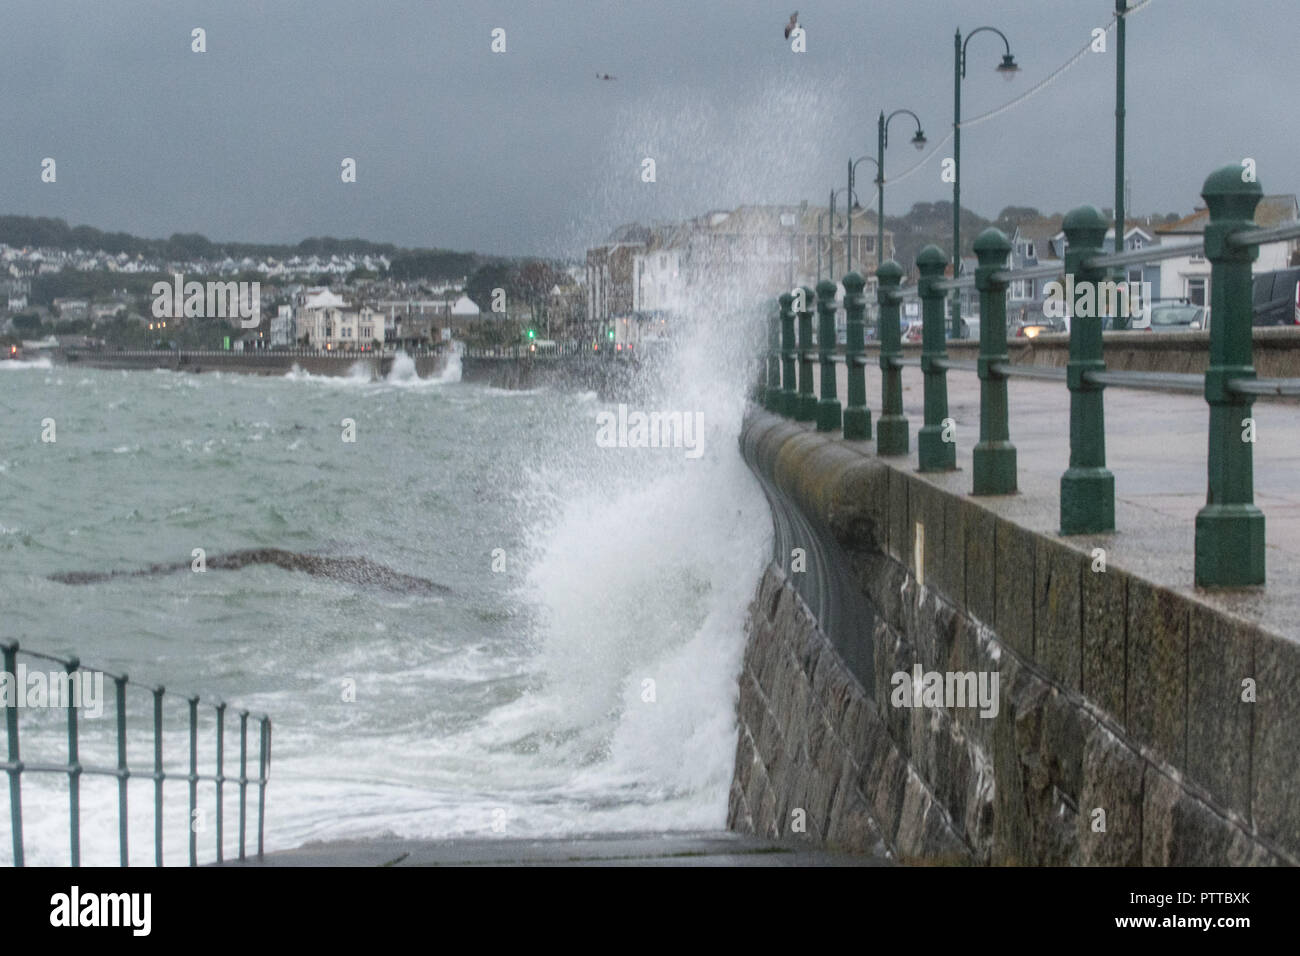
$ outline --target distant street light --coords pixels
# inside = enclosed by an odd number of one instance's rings
[[[883,236],[884,230],[883,189],[885,181],[884,170],[884,158],[888,143],[888,126],[894,117],[901,114],[909,115],[916,122],[916,131],[910,142],[919,152],[926,146],[927,140],[923,132],[920,121],[915,113],[906,109],[899,109],[892,112],[887,118],[882,110],[878,118],[878,161],[877,166],[878,204],[877,268],[883,260]]]
[[[834,270],[834,260],[833,237],[836,203],[836,198],[839,193],[846,193],[846,207],[857,196],[845,187],[837,189],[832,189],[830,193],[829,206],[830,222],[828,226],[828,252],[829,260],[828,277],[831,281],[835,281]],[[849,227],[851,236],[852,209],[848,208]]]
[[[1115,239],[1113,251],[1118,253],[1123,251],[1123,239],[1126,208],[1124,189],[1125,151],[1125,61],[1127,0],[1115,0],[1117,26],[1116,45],[1116,103],[1115,166]],[[1128,328],[1130,321],[1126,318],[1115,318],[1116,328]]]
[[[875,158],[868,156],[864,156],[855,160],[851,158],[848,162],[848,188],[851,194],[854,190],[856,169],[857,165],[865,161],[870,161],[877,166],[879,182],[879,164]],[[848,249],[846,255],[846,274],[852,271],[851,259],[852,253],[852,211],[850,211],[848,231]]]
[[[1006,52],[995,71],[1009,81],[1020,71],[1011,52],[1008,39],[999,29],[989,26],[983,26],[969,33],[964,42],[960,30],[956,31],[954,47],[954,159],[953,210],[954,223],[953,240],[953,279],[957,278],[961,268],[960,235],[960,101],[961,81],[966,77],[966,46],[973,37],[982,32],[994,32],[1003,40]],[[961,318],[960,311],[960,290],[954,290],[952,304],[952,334],[954,338],[960,335]]]

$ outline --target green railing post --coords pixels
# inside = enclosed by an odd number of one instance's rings
[[[778,412],[781,400],[780,314],[779,309],[774,309],[769,313],[768,326],[767,384],[763,399],[764,406],[768,411]]]
[[[189,787],[189,866],[197,867],[197,835],[198,823],[197,791],[198,779],[197,752],[198,743],[197,730],[199,697],[188,697],[190,725],[190,768],[188,777]]]
[[[980,295],[980,353],[978,359],[978,374],[981,384],[980,438],[973,450],[973,493],[977,495],[1013,494],[1017,489],[1016,449],[1009,439],[1008,406],[1008,384],[1005,376],[994,371],[994,365],[1009,362],[1006,334],[1006,282],[995,277],[1005,267],[1012,244],[999,229],[989,228],[982,232],[973,245],[979,264],[975,273],[975,282]]]
[[[779,298],[782,341],[782,358],[783,362],[782,379],[783,385],[779,410],[781,414],[793,418],[796,414],[798,398],[796,375],[797,354],[794,323],[795,318],[792,306],[795,297],[789,292],[785,292]]]
[[[1098,283],[1106,279],[1106,270],[1086,268],[1086,260],[1099,254],[1109,223],[1094,206],[1082,206],[1068,213],[1063,223],[1067,244],[1064,267],[1067,279],[1067,303],[1071,316],[1067,382],[1070,392],[1070,464],[1060,481],[1060,522],[1063,535],[1109,532],[1114,530],[1114,475],[1105,467],[1104,386],[1085,381],[1085,373],[1104,371],[1101,319],[1097,315],[1082,317],[1075,315],[1074,301],[1081,294],[1094,303],[1093,313],[1101,312]]]
[[[871,414],[866,403],[865,347],[864,330],[865,298],[863,294],[865,280],[859,272],[851,271],[843,279],[845,291],[844,299],[847,323],[846,336],[847,402],[843,418],[843,438],[850,440],[869,440],[871,436]]]
[[[901,369],[894,364],[895,359],[901,358],[900,301],[898,290],[903,274],[901,266],[891,259],[883,262],[877,270],[877,297],[879,308],[880,367],[882,374],[882,412],[877,424],[877,454],[882,455],[905,455],[909,453],[910,439],[907,418],[903,415]]]
[[[227,704],[223,701],[217,701],[216,706],[217,732],[216,759],[216,862],[223,863],[223,820],[224,808],[223,804],[224,768],[224,717]]]
[[[1228,384],[1234,380],[1256,378],[1253,362],[1252,265],[1258,254],[1258,246],[1233,247],[1226,241],[1232,233],[1254,227],[1254,211],[1264,192],[1258,182],[1243,182],[1240,165],[1221,168],[1206,179],[1202,192],[1211,218],[1205,230],[1205,253],[1211,264],[1211,330],[1209,367],[1205,378],[1205,396],[1209,405],[1208,472],[1207,504],[1197,514],[1195,525],[1195,584],[1200,587],[1240,587],[1265,584],[1265,516],[1253,501],[1253,446],[1246,436],[1254,397],[1231,392]]]
[[[241,710],[239,714],[240,720],[240,763],[239,786],[239,845],[238,858],[242,861],[246,859],[246,839],[247,767],[247,726],[249,714],[248,710]]]
[[[938,247],[932,244],[923,248],[916,259],[920,275],[918,289],[922,302],[922,347],[921,364],[924,380],[924,424],[918,434],[919,470],[923,472],[956,469],[955,443],[949,434],[946,370],[935,361],[946,358],[944,319],[944,291],[935,286],[942,279],[947,259]]]
[[[813,389],[813,367],[812,316],[815,298],[815,294],[811,288],[804,286],[796,291],[795,309],[798,316],[799,386],[799,394],[795,417],[799,421],[813,421],[816,416],[817,401]]]
[[[271,725],[268,717],[263,716],[260,721],[259,788],[257,851],[258,859],[262,858],[264,854],[264,837],[265,799],[269,768],[271,736]]]
[[[836,283],[824,278],[817,286],[817,306],[819,318],[818,340],[819,344],[821,397],[816,406],[816,430],[821,431],[831,431],[841,428],[842,408],[837,395],[837,378],[834,357],[836,346],[835,318],[836,314]]]
[[[24,867],[21,785],[22,764],[20,754],[18,711],[17,707],[6,707],[5,712],[6,723],[8,775],[11,818],[11,834],[15,867]],[[4,669],[7,674],[16,674],[16,657],[19,645],[16,641],[3,646]]]
[[[129,866],[128,786],[129,774],[127,760],[126,727],[126,688],[128,680],[127,674],[115,678],[116,721],[117,727],[117,755],[119,818],[119,846],[120,866],[124,868]]]
[[[155,767],[154,771],[155,791],[155,866],[163,867],[163,785],[164,781],[163,760],[163,724],[162,703],[165,689],[162,685],[153,689],[154,705]]]
[[[69,802],[70,844],[71,867],[80,867],[80,778],[82,771],[79,759],[77,707],[76,695],[71,695],[67,705]],[[79,660],[74,657],[66,663],[70,687],[79,665]]]

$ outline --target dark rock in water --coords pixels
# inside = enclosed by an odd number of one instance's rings
[[[380,588],[394,592],[433,595],[446,594],[451,589],[430,580],[401,573],[363,557],[334,557],[301,553],[272,548],[242,550],[207,558],[206,565],[209,570],[237,570],[249,565],[273,564],[286,570],[303,572],[367,588]],[[101,572],[75,571],[50,575],[50,580],[73,585],[93,583],[117,577],[139,577],[171,573],[192,568],[190,562],[182,561],[170,564],[155,564],[142,570]]]

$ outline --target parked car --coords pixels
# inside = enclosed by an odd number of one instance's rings
[[[1188,303],[1153,304],[1144,315],[1137,315],[1132,318],[1130,324],[1130,330],[1161,331],[1198,330],[1206,327],[1207,308]]]
[[[1015,337],[1035,338],[1042,334],[1048,334],[1063,333],[1068,331],[1066,323],[1063,319],[1051,318],[1041,316],[1036,318],[1030,318],[1018,326],[1015,332]]]
[[[1253,326],[1300,325],[1300,267],[1264,273],[1254,276],[1252,292]]]

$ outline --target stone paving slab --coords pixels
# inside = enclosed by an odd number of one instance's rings
[[[503,838],[426,841],[391,838],[311,843],[297,849],[268,854],[262,861],[228,862],[226,866],[355,867],[490,866],[888,866],[891,862],[882,857],[831,853],[792,842],[783,842],[723,831],[615,834],[538,839]]]
[[[1196,589],[1193,584],[1195,514],[1206,502],[1209,407],[1201,395],[1108,387],[1105,391],[1106,457],[1116,483],[1116,532],[1059,538],[1089,555],[1094,547],[1106,548],[1107,563],[1285,637],[1300,638],[1300,406],[1290,401],[1257,401],[1252,409],[1258,436],[1254,451],[1255,498],[1266,517],[1266,587],[1231,591]],[[1059,481],[1069,462],[1069,393],[1063,382],[1009,379],[1010,439],[1017,449],[1019,493],[1011,496],[984,496],[977,499],[991,512],[1022,527],[1051,535],[1059,532]],[[948,372],[949,414],[957,425],[957,472],[922,475],[927,481],[954,494],[970,495],[972,478],[972,450],[979,437],[979,379],[974,373],[952,370]],[[923,379],[919,368],[903,368],[903,400],[911,437],[910,456],[884,460],[916,472],[917,433],[923,421]],[[880,410],[880,370],[867,368],[867,404],[872,413],[873,439]],[[847,395],[847,367],[837,364],[839,400]],[[875,441],[844,443],[874,457]],[[820,380],[815,376],[815,392],[820,396]]]

